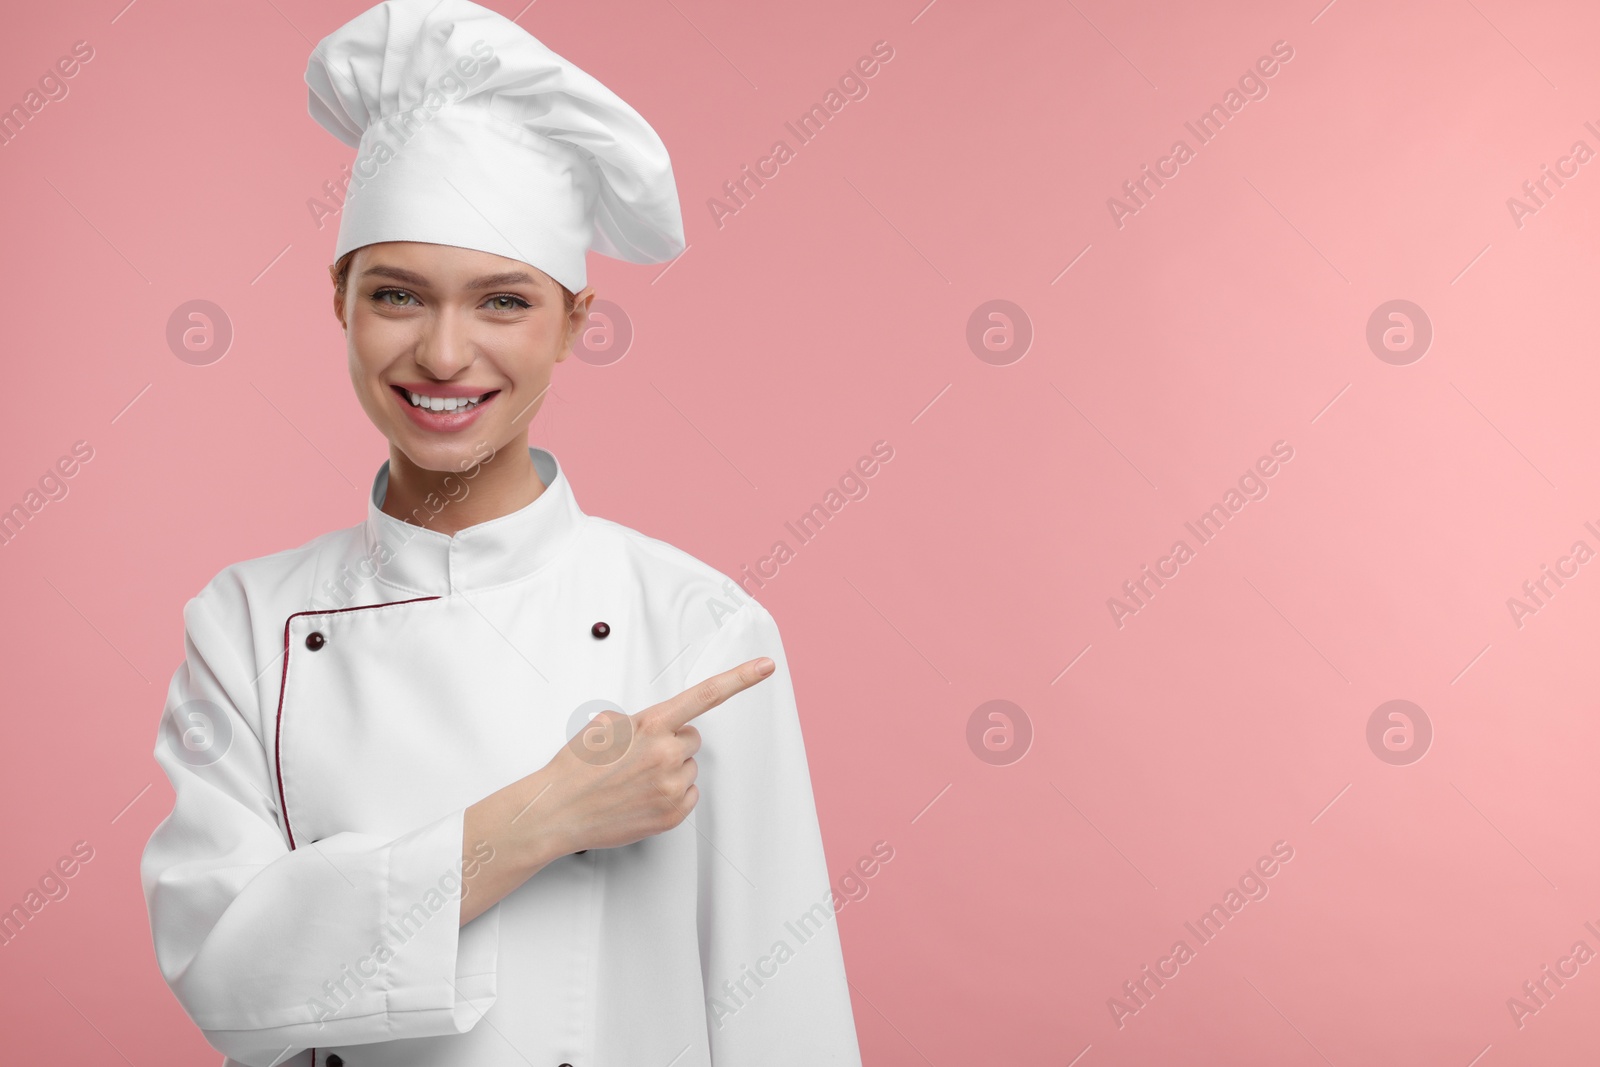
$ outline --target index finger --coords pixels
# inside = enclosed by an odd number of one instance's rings
[[[759,657],[705,679],[691,688],[649,709],[656,714],[665,725],[675,731],[699,715],[717,706],[730,697],[761,681],[772,674],[776,666],[769,657]]]

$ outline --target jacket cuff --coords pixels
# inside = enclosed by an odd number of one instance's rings
[[[397,839],[390,850],[388,888],[380,930],[381,942],[395,952],[388,964],[387,1011],[394,1012],[449,1010],[458,1033],[470,1029],[495,1001],[499,910],[494,907],[465,926],[460,926],[463,842],[465,809],[459,809],[448,816]]]

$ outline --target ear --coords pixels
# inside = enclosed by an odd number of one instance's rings
[[[583,289],[574,297],[574,306],[569,318],[569,329],[573,337],[580,335],[587,325],[589,312],[595,298],[595,291],[591,285]]]
[[[342,328],[347,331],[348,327],[345,316],[343,303],[340,299],[337,287],[337,272],[335,264],[329,264],[329,270],[330,280],[335,286],[332,296],[334,313]]]
[[[573,311],[569,315],[567,325],[568,332],[567,343],[557,357],[558,363],[572,353],[573,346],[587,325],[589,311],[595,296],[595,290],[590,286],[585,288],[575,295]]]

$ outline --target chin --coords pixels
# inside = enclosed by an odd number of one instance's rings
[[[494,450],[486,443],[480,443],[478,438],[465,438],[452,442],[426,441],[421,443],[408,435],[397,439],[391,437],[391,444],[404,454],[411,463],[418,468],[431,471],[458,473],[481,461]]]
[[[455,435],[444,437],[418,432],[413,426],[403,426],[388,438],[392,446],[403,454],[418,469],[444,473],[473,473],[473,468],[492,460],[503,451],[517,446],[519,434],[513,432],[496,446],[500,433],[492,428],[479,426]],[[523,448],[527,431],[522,431]]]

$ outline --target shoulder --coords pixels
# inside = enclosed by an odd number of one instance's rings
[[[610,554],[640,579],[639,587],[648,601],[647,607],[659,617],[680,617],[693,637],[708,637],[735,616],[773,620],[764,607],[734,578],[683,549],[612,520],[589,515],[589,540],[602,552]]]
[[[185,619],[191,621],[195,612],[200,611],[211,625],[250,630],[259,620],[280,620],[288,614],[311,605],[320,583],[361,554],[363,540],[360,524],[323,533],[300,545],[229,564],[217,572],[186,604]]]

